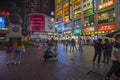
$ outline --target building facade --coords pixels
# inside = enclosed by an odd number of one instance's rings
[[[119,25],[120,19],[119,20],[120,6],[119,8],[120,3],[119,0],[56,0],[56,7],[55,11],[56,15],[56,26],[62,33],[66,32],[68,30],[64,29],[66,28],[65,23],[66,25],[66,21],[71,21],[71,26],[68,26],[68,29],[72,32],[71,39],[72,37],[77,38],[74,36],[80,36],[84,39],[87,38],[94,39],[101,38],[99,37],[105,38],[106,34],[111,33],[109,32],[114,32],[116,30],[120,29]],[[63,23],[62,26],[59,24]],[[64,32],[63,32],[63,28],[64,30]]]

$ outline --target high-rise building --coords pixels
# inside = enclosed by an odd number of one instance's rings
[[[55,7],[55,0],[24,0],[23,3],[23,7],[24,9],[23,10],[25,14],[34,13],[38,13],[47,14],[45,15],[51,16],[51,11],[53,11],[54,13]]]
[[[119,25],[120,23],[120,15],[119,17],[120,10],[119,8],[120,2],[117,1],[119,0],[56,0],[55,5],[56,5],[55,10],[55,14],[56,26],[57,30],[61,32],[63,35],[64,39],[74,38],[78,39],[76,38],[80,36],[83,38],[81,39],[89,38],[93,40],[94,39],[100,38],[102,37],[103,39],[106,38],[106,34],[113,32],[116,30],[120,29]],[[72,21],[70,17],[70,16],[72,15]],[[71,23],[72,25],[69,24]],[[71,34],[73,35],[70,35]]]

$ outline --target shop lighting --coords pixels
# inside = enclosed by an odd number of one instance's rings
[[[88,25],[89,26],[90,26],[89,22]]]
[[[86,24],[83,25],[86,27]]]
[[[98,32],[95,32],[96,35]]]
[[[105,33],[105,31],[102,31],[102,33]]]
[[[95,24],[93,23],[92,21],[91,25]]]

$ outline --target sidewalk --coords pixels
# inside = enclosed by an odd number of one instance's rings
[[[23,53],[22,59],[22,63],[19,65],[18,63],[17,65],[13,64],[6,65],[5,58],[6,55],[4,51],[0,51],[0,80],[102,80],[103,76],[108,70],[110,66],[111,65],[103,65],[103,63],[100,67],[96,65],[92,65],[91,63],[92,63],[93,52],[94,54],[93,48],[90,46],[84,46],[83,49],[84,52],[82,53],[78,51],[77,51],[73,53],[66,53],[66,51],[64,49],[63,45],[60,44],[58,47],[59,56],[58,57],[58,62],[48,62],[44,63],[43,60],[43,56],[42,58],[43,52],[44,50],[40,48],[42,47],[36,48],[28,48],[25,53]],[[93,71],[88,74],[89,70],[90,72],[91,70]]]

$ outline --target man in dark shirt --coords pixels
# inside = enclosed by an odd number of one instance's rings
[[[98,59],[97,63],[100,64],[101,56],[103,47],[102,43],[102,39],[99,38],[98,40],[94,45],[95,52],[93,60],[93,64],[94,63],[98,55]]]

